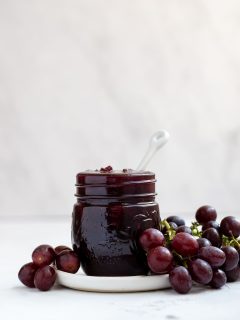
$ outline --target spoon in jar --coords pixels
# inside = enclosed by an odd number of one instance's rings
[[[165,130],[160,130],[152,135],[149,142],[149,146],[146,153],[139,164],[137,168],[138,171],[142,171],[146,169],[147,166],[157,151],[162,147],[168,142],[170,136],[168,132]]]

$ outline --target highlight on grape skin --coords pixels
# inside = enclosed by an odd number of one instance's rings
[[[79,270],[80,266],[80,261],[77,255],[77,254],[72,251],[62,251],[56,258],[56,263],[57,269],[66,272],[71,273],[75,273]]]
[[[35,264],[40,267],[51,264],[54,260],[56,255],[54,249],[49,245],[44,245],[41,245],[36,248],[35,249],[32,254],[32,259]]]
[[[149,229],[144,230],[139,239],[139,242],[142,247],[146,252],[153,248],[158,246],[162,246],[164,244],[165,240],[164,236],[161,231],[158,230],[153,228],[149,228]]]

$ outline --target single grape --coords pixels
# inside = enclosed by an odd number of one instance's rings
[[[220,249],[225,253],[226,257],[225,263],[222,265],[222,269],[225,271],[228,271],[233,269],[238,265],[239,261],[239,256],[238,252],[234,247],[230,246],[224,246]]]
[[[139,242],[141,246],[146,252],[151,249],[158,246],[162,246],[164,244],[165,240],[163,233],[157,229],[151,228],[144,230],[139,239]]]
[[[179,267],[175,267],[169,274],[169,280],[172,287],[176,292],[184,294],[189,292],[192,286],[192,280],[191,276],[186,268],[182,266],[177,266]]]
[[[218,222],[216,221],[209,221],[205,223],[202,225],[202,231],[204,231],[208,229],[209,228],[213,228],[217,230],[219,233],[220,229],[220,226]]]
[[[38,268],[33,262],[31,262],[22,266],[20,270],[19,269],[18,277],[21,282],[26,286],[32,288],[34,288],[35,287],[34,282],[34,277],[36,272]]]
[[[42,291],[47,291],[54,285],[56,278],[56,272],[54,268],[50,266],[46,265],[38,269],[35,275],[34,280],[35,287]]]
[[[220,288],[226,284],[227,280],[227,278],[225,272],[220,269],[216,269],[218,270],[213,270],[213,276],[211,282],[209,284],[211,287],[216,289]]]
[[[179,226],[176,230],[176,233],[185,232],[185,233],[192,234],[192,232],[191,228],[185,225],[183,225]]]
[[[59,270],[70,273],[76,273],[78,270],[80,266],[80,262],[79,258],[75,252],[71,251],[63,251],[63,252],[59,254],[56,258],[56,265]]]
[[[56,255],[54,249],[49,245],[40,245],[33,251],[32,255],[32,259],[35,264],[40,267],[47,265],[50,265],[54,260]]]
[[[209,221],[215,221],[217,217],[217,213],[215,209],[211,206],[207,205],[200,207],[197,211],[195,215],[195,217],[198,223],[203,224],[204,224]]]
[[[222,242],[221,237],[218,232],[215,228],[209,228],[202,233],[202,238],[205,238],[209,240],[213,246],[220,247]]]
[[[171,246],[172,250],[174,250],[179,254],[184,257],[187,257],[192,256],[197,254],[199,247],[197,240],[191,235],[187,233],[181,232],[175,235],[172,241]]]
[[[56,254],[57,255],[63,251],[72,251],[72,249],[64,245],[60,245],[56,247],[55,248],[54,250]]]
[[[233,269],[228,271],[225,271],[225,273],[227,278],[227,282],[234,282],[238,280],[240,276],[240,267],[238,266]]]
[[[177,227],[178,228],[177,224],[173,222],[169,222],[169,227],[170,225],[171,229],[176,231]],[[162,230],[161,230],[163,234],[166,234],[168,230],[166,226],[162,227]]]
[[[211,246],[208,246],[200,248],[199,253],[199,257],[204,260],[208,262],[213,268],[219,267],[223,265],[226,259],[226,255],[225,254],[222,250],[217,247]]]
[[[234,246],[234,247],[237,251],[239,256],[239,263],[238,263],[240,267],[240,245],[236,243]]]
[[[212,268],[208,262],[199,258],[198,258],[195,260],[189,261],[188,265],[190,274],[191,274],[193,280],[201,284],[207,284],[212,280],[213,274]]]
[[[169,224],[169,222],[173,222],[178,226],[186,225],[185,224],[184,218],[183,220],[181,217],[174,215],[172,216],[170,216],[166,219]]]
[[[171,252],[165,247],[161,246],[158,246],[148,251],[147,257],[148,265],[151,271],[155,273],[163,273],[167,272],[171,268],[173,260],[173,256]]]
[[[211,246],[211,243],[208,239],[204,238],[198,238],[197,241],[199,245],[199,249],[200,248],[208,246]]]
[[[223,235],[224,234],[226,236],[231,237],[231,236],[235,237],[239,237],[240,233],[240,221],[235,218],[236,217],[230,216],[228,216],[223,219],[222,220],[220,224],[220,229]]]

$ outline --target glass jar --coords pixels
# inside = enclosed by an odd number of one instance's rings
[[[148,269],[145,254],[138,243],[138,238],[142,231],[151,227],[159,229],[160,221],[159,209],[158,205],[155,201],[155,173],[144,171],[122,170],[124,171],[113,171],[109,172],[91,171],[80,172],[76,177],[76,195],[77,200],[73,209],[72,232],[72,241],[73,247],[79,256],[81,261],[81,266],[87,275],[98,276],[124,276],[143,275],[147,273]]]

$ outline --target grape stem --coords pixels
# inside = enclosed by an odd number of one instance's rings
[[[166,228],[166,232],[167,240],[168,242],[172,240],[176,234],[176,232],[171,226],[165,218],[164,220],[162,220],[161,224],[161,228],[165,227]]]
[[[199,230],[200,224],[197,222],[195,221],[194,220],[191,224],[190,228],[192,232],[192,235],[197,237],[201,237],[202,236],[202,232]]]
[[[240,240],[232,236],[233,237],[228,237],[224,235],[222,237],[222,245],[225,246],[231,246],[236,247],[234,246],[240,247]]]
[[[186,268],[188,268],[187,259],[182,257],[183,256],[179,254],[174,250],[173,249],[172,253],[174,256],[178,258],[178,260],[182,263],[177,265],[182,265]]]

